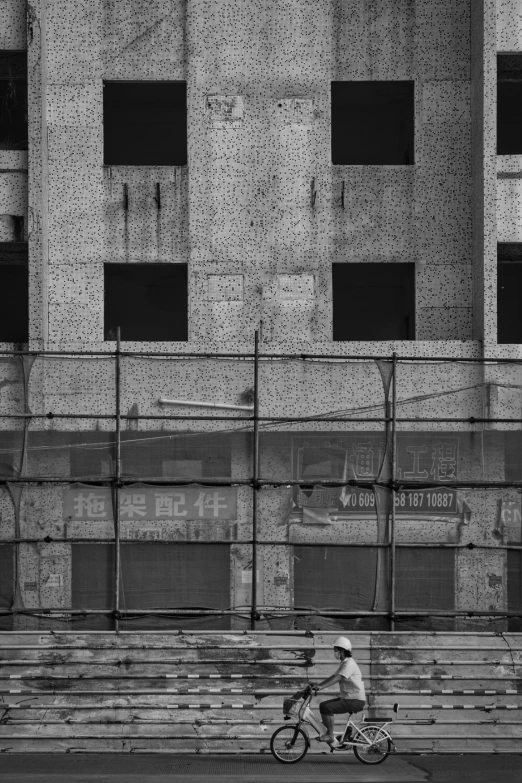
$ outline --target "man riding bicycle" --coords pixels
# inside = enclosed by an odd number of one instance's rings
[[[348,638],[341,636],[334,641],[334,656],[342,662],[336,672],[330,677],[312,687],[316,692],[339,683],[340,697],[321,702],[320,707],[322,721],[327,731],[318,740],[328,742],[334,747],[339,745],[334,736],[334,727],[335,715],[347,713],[353,714],[361,711],[365,705],[366,699],[365,690],[360,669],[352,656],[351,649],[351,643]]]

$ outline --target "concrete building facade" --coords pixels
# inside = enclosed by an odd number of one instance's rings
[[[0,4],[0,63],[5,107],[14,106],[16,84],[27,84],[28,141],[4,134],[0,149],[0,266],[12,305],[0,343],[1,467],[2,628],[9,632],[117,630],[431,632],[516,632],[521,629],[522,341],[516,313],[522,245],[522,146],[517,154],[517,119],[507,121],[507,154],[497,154],[497,96],[522,84],[522,4],[516,0],[218,0],[154,0],[147,4],[119,0],[3,0]],[[27,334],[9,327],[26,307]],[[14,268],[28,274],[24,304]]]

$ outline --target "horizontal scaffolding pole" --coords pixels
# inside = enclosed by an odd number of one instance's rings
[[[256,353],[244,352],[229,353],[213,352],[190,352],[173,351],[145,352],[129,351],[121,350],[119,356],[140,359],[168,358],[191,359],[223,359],[236,360],[240,359],[254,361]],[[287,353],[259,353],[259,360],[288,360],[353,361],[357,362],[370,361],[392,361],[392,355],[387,354],[373,355],[339,354]],[[401,355],[397,354],[397,362],[425,363],[470,363],[479,365],[490,364],[508,364],[517,365],[522,364],[521,358],[492,357],[421,356]],[[38,350],[0,350],[0,356],[35,356],[63,358],[76,357],[86,358],[91,357],[112,359],[116,356],[116,351],[78,351],[66,350],[60,351]]]
[[[249,607],[238,607],[234,609],[175,609],[121,609],[117,612],[113,609],[76,609],[65,607],[50,608],[44,607],[31,607],[33,608],[15,609],[0,608],[0,615],[32,615],[36,616],[67,615],[96,615],[113,616],[117,614],[124,618],[130,619],[145,616],[164,616],[172,619],[178,616],[209,616],[248,615]],[[339,617],[362,618],[381,617],[390,618],[392,614],[388,611],[356,611],[301,609],[297,610],[280,607],[260,606],[258,610],[260,614],[266,617],[279,618],[296,616],[311,617]],[[417,618],[426,617],[463,617],[467,618],[478,617],[498,618],[517,617],[522,618],[522,611],[512,611],[462,610],[458,611],[442,610],[423,611],[419,610],[398,610],[393,613],[393,618],[404,617],[413,617]]]
[[[327,414],[314,416],[299,417],[283,416],[258,416],[259,422],[278,423],[380,423],[386,424],[392,421],[390,417],[331,416]],[[221,421],[232,422],[243,421],[254,422],[253,416],[184,415],[128,414],[123,414],[119,417],[123,420],[135,421],[142,420],[175,421]],[[476,425],[481,424],[522,424],[522,418],[493,418],[465,417],[460,418],[450,417],[420,417],[396,418],[396,423],[448,423]],[[63,413],[46,412],[48,413],[28,413],[0,414],[0,419],[31,419],[116,420],[115,414]],[[198,403],[193,406],[221,408],[225,407],[236,410],[246,410],[242,406],[227,406]],[[32,433],[47,432],[49,430],[33,430]],[[410,404],[410,400],[405,400],[403,404]],[[171,434],[183,434],[173,430]],[[59,432],[68,433],[67,429]],[[411,434],[409,430],[406,434]]]
[[[394,543],[397,548],[463,549],[472,550],[492,549],[496,551],[513,550],[522,550],[522,544],[476,544],[471,542],[466,544],[439,542],[406,542]],[[179,539],[121,538],[121,544],[179,544],[202,545],[208,544],[235,545],[253,545],[253,539]],[[344,548],[349,547],[390,549],[392,543],[370,542],[315,542],[262,540],[258,539],[256,543],[260,546],[299,546]],[[80,544],[115,544],[115,538],[95,538],[83,537],[59,538],[47,536],[42,538],[6,538],[0,539],[0,546],[20,543],[27,544],[43,543]]]
[[[119,486],[131,486],[137,484],[156,486],[221,486],[225,487],[248,486],[256,488],[299,487],[331,487],[335,488],[350,487],[369,488],[380,487],[403,491],[409,490],[416,491],[440,489],[522,489],[522,481],[454,481],[443,484],[435,482],[394,481],[351,479],[320,479],[315,481],[311,479],[290,479],[278,480],[271,478],[229,478],[204,478],[199,477],[178,479],[174,478],[137,477],[121,477],[118,482]],[[21,477],[0,477],[0,485],[12,484],[20,485],[51,484],[62,485],[83,484],[97,486],[114,486],[114,477],[100,477],[96,478],[77,476],[65,477],[61,476],[25,476]],[[436,513],[429,515],[440,517],[449,516],[442,513]],[[343,512],[339,511],[335,516],[343,516]],[[366,507],[368,514],[372,507]]]

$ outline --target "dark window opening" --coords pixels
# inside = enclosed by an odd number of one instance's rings
[[[121,433],[122,476],[139,479],[156,478],[169,478],[180,480],[230,479],[231,475],[231,444],[221,435],[203,435],[185,440],[179,435],[173,436],[160,431],[150,431],[144,436],[133,430]],[[78,441],[69,446],[70,464],[70,476],[76,480],[87,479],[100,479],[115,475],[115,452],[116,448],[114,438],[106,434],[84,432],[73,435],[68,433],[68,441]]]
[[[298,478],[312,479],[317,480],[322,478],[331,479],[341,479],[345,470],[346,454],[346,450],[331,448],[308,448],[302,448],[299,455],[298,474]]]
[[[505,474],[504,479],[508,482],[522,482],[522,437],[520,432],[503,432],[504,442],[504,454]]]
[[[522,55],[518,54],[497,55],[497,155],[517,155],[522,154]]]
[[[386,555],[378,569],[378,549],[374,547],[360,547],[294,546],[294,597],[295,607],[301,609],[311,608],[321,610],[371,611],[374,606],[377,573],[380,571],[386,596],[384,600],[389,602],[390,586],[385,574],[388,568]],[[453,610],[455,603],[455,560],[453,550],[417,547],[407,548],[396,547],[395,589],[397,610]]]
[[[11,544],[0,544],[0,608],[11,610],[14,598],[14,546]],[[12,615],[0,615],[0,630],[12,630]]]
[[[27,82],[27,52],[8,51],[2,50],[0,54],[0,150],[28,150]]]
[[[333,315],[333,341],[415,340],[415,265],[411,263],[334,263],[332,271]]]
[[[304,628],[330,630],[388,630],[388,620],[380,616],[356,618],[334,616],[313,617],[313,610],[320,610],[327,614],[329,610],[336,611],[365,612],[372,611],[375,601],[377,584],[382,585],[383,592],[379,594],[386,596],[388,591],[386,574],[387,564],[386,557],[380,556],[376,547],[354,547],[346,546],[338,547],[294,545],[294,609],[311,609],[311,617],[296,618],[296,628]]]
[[[23,452],[23,431],[7,431],[3,430],[0,439],[0,478],[16,478],[19,474],[21,467]],[[13,383],[13,391],[16,389],[22,398],[24,394],[23,384],[23,380],[20,376],[19,380]],[[6,369],[6,365],[2,362],[4,369]]]
[[[187,123],[186,82],[104,82],[104,164],[112,165],[184,166],[187,162]]]
[[[520,304],[522,300],[522,244],[507,244],[498,246],[497,287],[497,342],[501,344],[522,344],[522,308]]]
[[[508,618],[508,630],[512,632],[522,632],[522,551],[518,550],[507,550],[507,574],[508,582],[507,586],[508,612],[517,612],[521,616],[515,617]],[[520,540],[515,544],[520,546]]]
[[[332,610],[371,611],[374,599],[377,556],[377,549],[373,547],[294,546],[294,602],[296,609],[311,608],[324,611]]]
[[[414,163],[414,81],[341,81],[331,83],[332,115],[332,163],[339,165],[410,165]]]
[[[104,340],[115,340],[119,326],[122,340],[133,341],[187,341],[188,335],[187,264],[105,264]]]
[[[228,610],[230,606],[230,548],[227,544],[149,543],[121,543],[121,558],[120,608],[130,610],[165,609],[175,613],[175,609],[215,609]],[[110,609],[114,608],[115,558],[114,545],[72,544],[72,608],[93,609]],[[211,618],[192,615],[175,617],[146,616],[121,621],[131,628],[176,627],[229,628],[228,616]],[[100,621],[93,617],[85,621],[91,627],[99,626],[110,627],[111,618]]]
[[[227,478],[231,477],[231,453],[230,446],[224,442],[223,435],[219,445],[215,437],[194,438],[184,444],[180,435],[173,440],[171,436],[164,433],[151,433],[141,442],[134,433],[124,433],[122,444],[122,471],[124,476],[141,478],[150,477],[181,479],[211,479]]]
[[[455,562],[454,551],[450,549],[411,547],[413,548],[398,548],[396,550],[396,585],[395,590],[397,611],[418,610],[422,611],[439,610],[453,610],[455,605]]]
[[[29,316],[28,293],[28,267],[26,263],[4,263],[0,262],[0,289],[2,293],[3,301],[0,310],[0,342],[10,342],[23,343],[28,342],[28,320]]]

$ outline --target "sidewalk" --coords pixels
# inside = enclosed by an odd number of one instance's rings
[[[227,783],[232,780],[241,783],[359,783],[415,783],[422,780],[431,783],[460,783],[465,780],[477,783],[519,783],[522,779],[522,756],[478,755],[452,756],[391,756],[382,765],[366,766],[357,761],[353,755],[309,757],[295,765],[282,765],[269,756],[209,756],[157,754],[15,754],[5,753],[0,756],[0,780],[4,783],[65,783],[71,781],[82,783],[124,783],[175,783]]]

